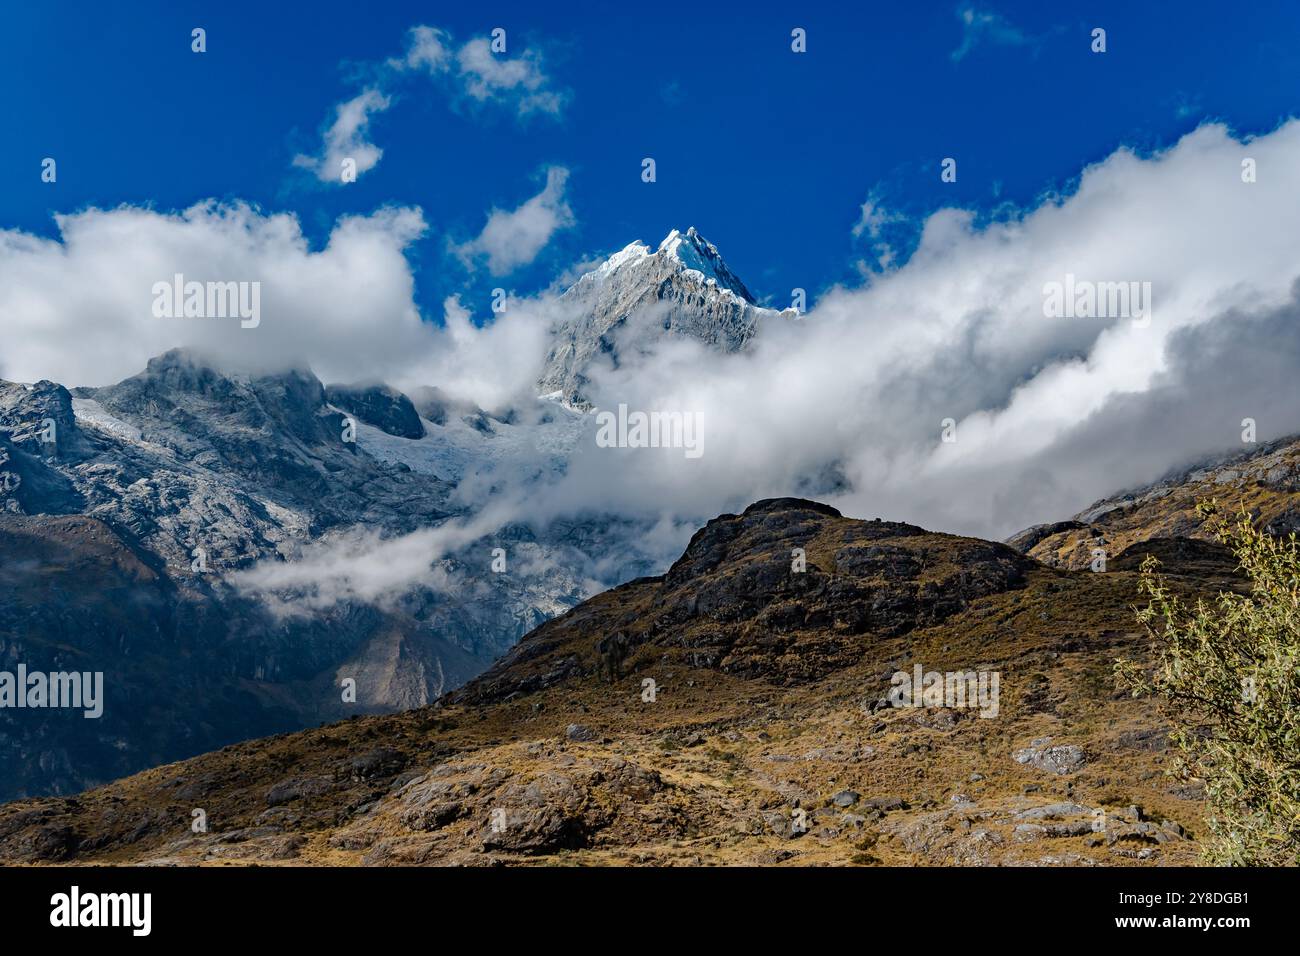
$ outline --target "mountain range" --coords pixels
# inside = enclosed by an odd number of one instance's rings
[[[0,798],[23,801],[0,809],[0,857],[12,860],[415,862],[505,862],[555,857],[628,862],[1181,862],[1193,858],[1200,794],[1161,779],[1164,729],[1106,683],[1111,658],[1143,650],[1131,617],[1136,564],[1154,552],[1189,592],[1239,586],[1230,556],[1204,538],[1193,509],[1204,496],[1249,508],[1276,534],[1300,528],[1300,442],[1287,440],[1202,465],[1000,542],[954,537],[891,521],[856,521],[812,500],[770,499],[706,523],[671,564],[645,545],[645,519],[589,512],[541,522],[483,520],[498,484],[520,491],[564,473],[589,437],[593,380],[668,338],[690,338],[720,352],[743,351],[764,324],[797,317],[761,306],[704,238],[674,229],[656,250],[635,242],[577,280],[562,296],[568,318],[556,324],[533,399],[487,410],[432,383],[403,392],[380,382],[322,383],[309,369],[233,370],[186,350],[156,356],[140,374],[105,388],[0,382],[0,669],[104,671],[105,715],[0,709]],[[1000,673],[1005,719],[887,707],[889,676],[913,666]],[[395,590],[366,569],[404,560],[421,572]],[[1098,547],[1108,556],[1106,574],[1089,570]],[[205,833],[189,828],[193,809],[212,822]]]
[[[541,529],[513,520],[479,533],[457,531],[482,508],[482,498],[457,494],[472,483],[542,480],[564,472],[589,423],[583,386],[594,363],[649,346],[654,335],[692,337],[721,350],[742,349],[765,315],[713,247],[693,230],[671,233],[654,254],[636,242],[578,280],[566,294],[567,311],[580,317],[558,325],[538,390],[553,395],[490,411],[432,385],[401,392],[380,382],[322,384],[307,367],[268,372],[231,369],[193,351],[175,350],[154,358],[140,374],[106,388],[0,382],[0,664],[46,671],[102,671],[116,705],[91,726],[76,715],[0,710],[5,768],[0,797],[73,792],[128,772],[256,735],[294,729],[332,718],[420,706],[477,674],[538,624],[603,588],[654,570],[656,558],[637,548],[644,527],[617,515],[561,517]],[[325,595],[315,581],[255,591],[231,583],[243,571],[327,554],[349,555],[371,543],[444,529],[457,546],[428,545],[427,574],[400,595]],[[509,573],[491,573],[495,554],[507,556]],[[355,681],[354,700],[342,701],[344,680]]]
[[[1161,558],[1175,588],[1193,593],[1241,587],[1231,554],[1202,539],[1153,537],[1113,555],[1105,574],[1045,564],[1012,545],[937,533],[899,522],[847,519],[825,504],[776,498],[707,522],[668,570],[609,589],[535,629],[483,674],[425,707],[238,744],[180,763],[161,766],[76,796],[27,800],[0,807],[0,858],[13,862],[485,865],[545,863],[654,864],[1142,865],[1194,863],[1204,818],[1200,784],[1167,776],[1167,728],[1144,702],[1116,692],[1109,678],[1114,657],[1143,655],[1146,642],[1132,618],[1138,566],[1148,554]],[[999,674],[993,713],[968,708],[899,706],[891,697],[899,672]]]

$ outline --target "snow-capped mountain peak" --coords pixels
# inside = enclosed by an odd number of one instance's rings
[[[716,247],[706,239],[693,226],[684,231],[672,229],[654,251],[644,241],[636,240],[612,255],[593,271],[584,275],[575,288],[604,281],[627,268],[644,273],[666,269],[694,273],[697,280],[723,291],[730,292],[752,304],[755,299],[744,284],[726,264]]]
[[[588,405],[589,370],[594,361],[617,366],[632,353],[647,351],[663,336],[690,337],[722,352],[740,351],[754,335],[760,319],[778,314],[756,305],[753,295],[723,260],[717,248],[692,227],[684,232],[673,228],[654,251],[641,240],[629,244],[575,282],[562,297],[571,314],[554,328],[552,346],[538,384],[540,394],[558,395],[564,403],[580,408]]]
[[[684,268],[699,273],[706,281],[733,292],[752,303],[754,299],[742,282],[729,268],[723,260],[716,247],[699,234],[692,225],[684,233],[673,228],[659,246],[657,252],[681,264]]]

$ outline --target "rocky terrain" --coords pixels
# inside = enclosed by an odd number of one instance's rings
[[[197,353],[169,351],[130,379],[101,389],[0,382],[0,669],[103,672],[110,704],[95,721],[74,710],[0,709],[0,799],[21,801],[0,808],[0,859],[12,861],[282,861],[344,863],[644,862],[1173,863],[1193,860],[1201,810],[1196,787],[1164,778],[1164,729],[1109,685],[1112,659],[1144,652],[1132,615],[1140,557],[1156,552],[1181,587],[1198,594],[1238,585],[1231,557],[1200,530],[1194,504],[1207,497],[1246,507],[1275,534],[1300,525],[1300,441],[1279,442],[1204,465],[999,543],[944,535],[888,520],[854,521],[819,503],[780,498],[707,523],[674,564],[646,546],[650,526],[621,514],[582,514],[536,526],[516,520],[465,533],[500,486],[520,494],[564,474],[591,428],[591,398],[603,367],[633,361],[659,337],[685,337],[722,352],[744,350],[762,324],[792,316],[764,308],[694,229],[671,233],[655,251],[635,242],[574,283],[536,390],[508,407],[485,409],[432,383],[403,392],[379,382],[323,383],[308,368],[255,371],[221,368]],[[321,565],[387,569],[364,548],[452,530],[451,544],[419,552],[424,572],[394,593],[332,595],[329,580],[285,584],[271,572]],[[892,674],[923,670],[1001,675],[998,716],[957,708],[895,708],[887,701]]]
[[[899,522],[852,520],[817,502],[778,498],[708,522],[667,572],[612,588],[535,629],[486,673],[427,707],[243,743],[70,797],[31,800],[0,807],[0,857],[9,862],[196,864],[640,864],[1169,865],[1195,862],[1203,822],[1199,786],[1166,776],[1165,731],[1146,704],[1115,692],[1109,675],[1114,657],[1145,652],[1132,617],[1137,567],[1146,553],[1158,553],[1179,589],[1202,592],[1237,586],[1232,557],[1211,546],[1155,536],[1113,556],[1104,574],[1047,565],[1008,545],[935,533]],[[998,673],[1001,691],[995,716],[960,706],[894,707],[890,681],[918,665],[926,671]]]
[[[1009,544],[1049,565],[1079,569],[1090,567],[1097,549],[1109,556],[1119,554],[1135,544],[1155,538],[1208,539],[1196,510],[1197,502],[1215,499],[1231,514],[1244,507],[1267,532],[1281,537],[1300,529],[1300,440],[1294,438],[1248,447],[1241,452],[1204,463],[1168,477],[1148,487],[1099,501],[1066,521],[1031,527],[1007,540]]]

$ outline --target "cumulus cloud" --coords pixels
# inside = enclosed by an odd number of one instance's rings
[[[371,115],[388,110],[392,100],[377,89],[372,88],[337,106],[335,119],[324,132],[322,150],[319,156],[300,154],[294,158],[294,165],[312,171],[322,182],[344,182],[344,162],[352,160],[353,171],[358,176],[374,167],[379,162],[383,151],[366,139]]]
[[[914,253],[861,288],[833,288],[800,320],[771,316],[746,351],[728,356],[680,338],[593,373],[588,392],[597,407],[688,412],[700,416],[704,455],[689,459],[680,450],[597,446],[592,420],[561,478],[538,481],[522,461],[516,482],[467,484],[464,504],[494,509],[493,522],[536,521],[592,512],[637,516],[674,531],[770,495],[802,494],[826,499],[851,515],[909,520],[935,529],[1002,537],[1035,522],[1060,519],[1119,489],[1136,486],[1211,454],[1240,450],[1240,419],[1256,418],[1261,441],[1300,432],[1300,311],[1295,292],[1300,265],[1293,224],[1300,219],[1300,121],[1242,141],[1220,125],[1205,125],[1165,151],[1142,156],[1124,148],[1083,171],[1074,190],[989,222],[961,209],[941,209],[923,222]],[[148,357],[175,345],[202,344],[242,359],[310,362],[327,380],[384,377],[395,384],[436,383],[490,408],[533,390],[551,324],[574,304],[548,295],[507,301],[505,313],[479,328],[459,300],[447,301],[445,327],[420,322],[405,250],[426,228],[417,209],[388,209],[340,221],[322,249],[309,249],[293,217],[209,204],[175,215],[126,208],[60,217],[61,240],[0,232],[0,319],[7,334],[0,376],[97,384],[137,371]],[[208,320],[154,320],[148,307],[151,285],[177,271],[199,279],[262,279],[264,319],[256,330]],[[1078,281],[1151,283],[1150,321],[1119,315],[1068,318],[1045,315],[1046,287],[1072,276]],[[681,545],[675,533],[657,538],[668,560]],[[1258,182],[1241,182],[1242,161],[1258,165]],[[941,441],[946,419],[954,421],[956,442]],[[382,592],[361,580],[356,594]]]
[[[340,218],[322,248],[311,248],[295,216],[209,201],[175,214],[125,206],[56,217],[60,238],[46,239],[19,231],[0,231],[0,324],[7,338],[0,356],[0,377],[24,382],[47,378],[69,385],[106,385],[141,371],[149,358],[174,347],[189,348],[231,367],[269,370],[307,364],[327,383],[381,377],[397,385],[435,384],[489,407],[513,395],[540,368],[551,299],[509,300],[506,316],[480,330],[460,303],[452,299],[445,325],[424,320],[414,301],[414,279],[407,250],[428,228],[418,208],[383,208],[370,215]],[[157,318],[153,311],[155,283],[172,283],[178,273],[188,282],[259,282],[261,316],[256,328],[242,328],[239,318]]]
[[[1205,126],[1153,156],[1122,149],[1083,172],[1074,191],[988,223],[961,209],[941,209],[924,222],[910,259],[876,275],[864,288],[834,288],[801,320],[771,317],[747,351],[726,355],[681,338],[593,372],[588,391],[598,408],[673,411],[697,415],[705,454],[691,459],[678,448],[602,448],[593,417],[562,475],[539,481],[526,463],[464,484],[458,502],[485,515],[465,536],[520,520],[539,524],[592,512],[640,519],[657,531],[615,545],[651,555],[661,569],[680,552],[686,531],[720,512],[739,510],[760,497],[795,494],[825,499],[850,515],[912,521],[934,529],[1000,538],[1038,522],[1064,518],[1104,496],[1149,482],[1215,454],[1240,451],[1241,419],[1255,418],[1261,441],[1300,432],[1300,408],[1294,384],[1300,372],[1300,259],[1292,228],[1300,213],[1300,121],[1243,142],[1218,125]],[[321,560],[267,582],[362,598],[430,581],[426,532]],[[463,363],[464,385],[482,393],[524,391],[535,381],[534,367],[521,361],[495,379],[490,356],[506,343],[504,328],[475,331],[454,301],[448,305],[448,369]],[[1151,283],[1150,321],[1123,315],[1065,318],[1045,315],[1046,288],[1071,276],[1079,281]],[[564,301],[514,302],[509,310],[539,342]],[[1257,162],[1259,182],[1242,183],[1240,173],[1245,158]],[[861,237],[881,222],[874,206],[863,210]],[[352,565],[387,568],[380,585]],[[955,442],[941,440],[947,420],[954,424]]]
[[[434,347],[405,374],[406,381],[433,383],[453,395],[471,400],[484,409],[498,409],[533,393],[549,343],[549,328],[561,313],[559,304],[552,296],[532,298],[508,298],[503,302],[504,310],[490,322],[476,324],[470,311],[464,307],[458,297],[451,297],[444,302],[443,327],[437,332]]]
[[[459,45],[447,30],[420,24],[408,31],[404,54],[374,65],[370,72],[376,77],[372,87],[336,106],[334,119],[325,129],[319,155],[298,154],[293,164],[311,171],[323,182],[344,182],[340,174],[342,160],[353,158],[357,177],[376,166],[383,151],[367,139],[369,117],[392,106],[391,90],[409,76],[423,76],[436,80],[453,106],[468,104],[476,108],[490,104],[523,121],[540,114],[558,118],[569,98],[568,91],[556,87],[544,67],[542,55],[532,48],[517,56],[493,52],[489,40],[479,36]]]
[[[558,116],[566,100],[566,94],[551,88],[549,79],[543,69],[539,55],[532,51],[511,60],[492,53],[487,39],[476,38],[463,45],[457,55],[459,75],[465,94],[479,102],[493,101],[509,105],[521,118],[537,112]]]
[[[481,258],[486,259],[489,271],[495,276],[503,275],[532,262],[558,230],[571,227],[575,221],[572,212],[565,199],[565,189],[569,173],[564,167],[551,167],[546,170],[546,183],[542,190],[512,211],[493,209],[481,233],[474,239],[452,248],[468,267]]]

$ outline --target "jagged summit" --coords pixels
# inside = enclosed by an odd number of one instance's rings
[[[755,299],[739,278],[729,268],[714,245],[699,235],[692,225],[683,234],[674,228],[659,246],[658,252],[682,263],[686,268],[700,273],[708,281],[714,282],[721,288],[729,289],[752,303]]]
[[[662,337],[689,337],[725,353],[741,350],[756,333],[759,319],[779,314],[756,305],[753,294],[727,265],[716,247],[691,227],[684,232],[673,228],[653,252],[645,242],[635,240],[582,277],[561,296],[568,312],[553,330],[553,344],[538,384],[539,390],[580,408],[589,403],[592,365],[596,360],[617,367],[637,353],[647,351]]]
[[[671,230],[653,253],[647,244],[638,239],[610,257],[595,270],[583,277],[593,283],[605,281],[615,273],[625,269],[651,271],[663,266],[694,273],[697,280],[723,291],[728,291],[753,304],[754,296],[723,260],[716,246],[706,239],[692,226],[684,232],[677,229]]]

